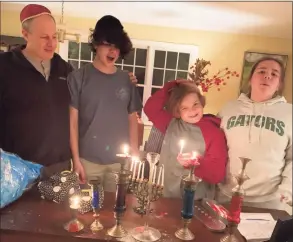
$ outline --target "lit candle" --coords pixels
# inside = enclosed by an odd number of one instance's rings
[[[159,170],[158,180],[157,181],[157,185],[160,185],[161,178],[162,172],[162,165]]]
[[[145,179],[144,178],[145,162],[143,162],[142,167],[141,180]]]
[[[155,184],[156,175],[157,167],[158,166],[154,165],[153,174],[153,176],[152,183]]]
[[[185,143],[185,142],[182,138],[179,143],[180,145],[180,154],[182,154]]]
[[[75,197],[71,197],[70,200],[70,208],[73,209],[79,209],[80,207],[80,197],[78,196],[73,196]]]
[[[140,179],[140,172],[141,170],[142,162],[139,161],[139,165],[138,169],[137,178],[136,177],[137,180]]]
[[[164,165],[160,166],[162,167],[162,175],[161,186],[164,186]]]
[[[128,145],[125,144],[123,148],[123,151],[126,156],[128,156],[129,152],[129,148]]]

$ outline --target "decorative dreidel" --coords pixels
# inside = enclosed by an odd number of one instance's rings
[[[251,160],[247,158],[239,157],[242,163],[242,168],[239,174],[235,176],[235,180],[237,181],[237,185],[232,191],[232,196],[230,204],[229,213],[227,217],[228,226],[227,224],[228,235],[226,235],[219,241],[224,242],[237,242],[239,241],[235,235],[235,231],[237,230],[238,225],[240,222],[241,207],[242,205],[244,194],[245,193],[242,186],[245,181],[249,179],[249,178],[245,173],[246,166],[249,161],[251,161]]]
[[[69,198],[69,204],[72,217],[72,218],[69,222],[64,225],[64,229],[65,229],[69,232],[75,233],[81,231],[84,227],[84,225],[78,220],[77,216],[78,210],[80,207],[80,196],[76,195],[74,195]]]
[[[196,156],[196,152],[190,152],[192,153],[179,154],[177,160],[183,165],[189,168],[189,173],[187,176],[183,176],[182,179],[181,185],[183,200],[183,206],[181,212],[181,216],[183,220],[183,227],[175,232],[176,237],[182,240],[194,240],[194,234],[190,231],[188,227],[194,215],[194,197],[197,184],[202,180],[194,175],[195,168],[199,166]]]
[[[99,219],[99,212],[103,205],[104,199],[104,192],[103,187],[102,187],[100,178],[95,179],[97,180],[91,180],[89,183],[91,187],[92,199],[92,206],[94,214],[93,216],[95,220],[94,221],[91,225],[90,227],[93,232],[96,232],[101,230],[104,228]]]
[[[120,171],[115,173],[116,185],[117,183],[116,190],[116,200],[114,208],[114,216],[116,220],[116,225],[107,231],[108,235],[113,236],[111,237],[121,238],[127,235],[127,231],[124,229],[121,223],[122,222],[122,218],[126,209],[126,197],[129,180],[131,173],[131,172],[125,169],[125,167],[127,160],[127,156],[124,163],[123,161],[121,164],[121,169]]]

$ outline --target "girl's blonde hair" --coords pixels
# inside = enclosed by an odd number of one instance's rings
[[[204,107],[206,103],[206,100],[202,93],[195,83],[189,81],[185,81],[187,82],[178,83],[174,88],[170,90],[170,94],[169,98],[167,102],[166,108],[174,117],[179,118],[180,118],[180,105],[184,97],[189,94],[193,93],[197,95],[202,106]]]

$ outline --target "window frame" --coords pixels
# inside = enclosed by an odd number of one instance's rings
[[[190,54],[188,71],[192,64],[194,64],[199,55],[198,46],[186,44],[180,44],[168,42],[164,42],[147,40],[143,40],[132,38],[133,47],[136,48],[147,49],[145,80],[144,85],[138,83],[137,86],[144,87],[142,104],[145,105],[147,99],[151,96],[152,88],[161,88],[161,86],[152,86],[152,78],[154,69],[155,51],[157,50],[173,52],[186,53]],[[64,43],[60,43],[58,51],[59,55],[65,60],[68,61],[68,55],[69,41],[65,39]],[[142,120],[144,124],[148,126],[152,126],[152,122],[149,121],[142,109]],[[79,42],[88,43],[88,37],[82,36]]]

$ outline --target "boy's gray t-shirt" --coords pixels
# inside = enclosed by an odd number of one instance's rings
[[[142,107],[141,100],[139,94],[135,85],[131,83],[128,73],[118,69],[116,73],[112,74],[106,74],[101,72],[91,63],[83,67],[70,73],[68,77],[68,84],[71,96],[71,106],[75,108],[79,111],[79,149],[80,157],[92,162],[102,164],[111,164],[116,162],[116,154],[122,153],[122,144],[129,144],[129,125],[128,114],[139,111]]]

